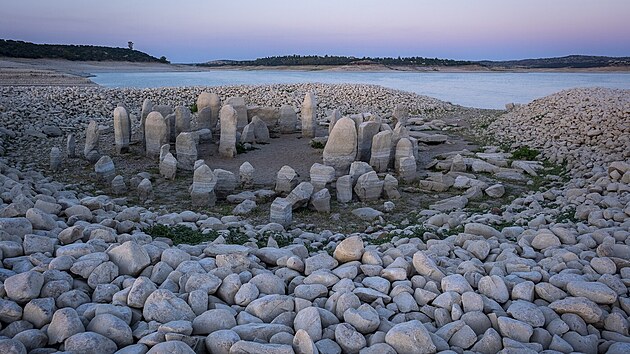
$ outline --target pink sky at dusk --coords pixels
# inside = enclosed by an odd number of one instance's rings
[[[524,1],[502,0],[342,0],[297,1],[293,0],[244,0],[222,1],[184,0],[176,2],[166,0],[144,1],[114,0],[97,2],[80,0],[0,0],[0,38],[21,40],[39,43],[86,44],[126,47],[127,41],[135,41],[135,48],[158,57],[164,55],[173,62],[201,62],[217,59],[252,59],[265,56],[299,54],[366,56],[417,56],[477,60],[485,59],[498,60],[560,56],[574,54],[618,56],[630,56],[630,0],[540,0]]]

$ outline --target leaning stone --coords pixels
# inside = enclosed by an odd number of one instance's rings
[[[252,124],[254,130],[255,142],[259,144],[264,144],[269,143],[270,138],[269,135],[269,131],[266,123],[259,118],[258,116],[254,116],[250,124]]]
[[[248,124],[247,109],[244,98],[242,97],[230,97],[225,101],[225,105],[229,105],[233,107],[237,115],[237,129],[241,129]]]
[[[111,183],[111,182],[116,175],[115,167],[113,161],[109,156],[105,155],[100,158],[94,167],[96,173],[100,180],[107,184]]]
[[[355,122],[351,119],[346,117],[340,119],[335,125],[329,137],[323,152],[323,159],[324,165],[332,166],[338,175],[344,175],[348,173],[350,165],[355,159],[357,155],[357,132]]]
[[[237,111],[231,105],[224,105],[220,112],[220,121],[221,129],[219,149],[219,153],[221,157],[232,158],[236,156],[236,138],[238,118]]]
[[[129,151],[129,146],[131,134],[131,122],[128,113],[124,107],[119,106],[114,109],[114,116],[113,120],[114,126],[114,134],[115,142],[117,153],[123,153]]]
[[[317,103],[316,98],[312,92],[307,92],[303,101],[301,108],[302,132],[302,136],[306,138],[311,138],[315,137],[316,129],[316,125],[317,113],[316,115]]]
[[[99,147],[99,130],[98,123],[92,119],[86,129],[86,138],[84,150],[84,157],[87,158],[91,151],[98,151]]]
[[[177,169],[178,160],[169,152],[159,164],[159,169],[160,175],[169,180],[174,180],[176,175]]]
[[[271,205],[270,214],[270,223],[277,223],[286,227],[291,224],[292,220],[292,206],[291,202],[284,198],[276,198]]]
[[[52,147],[50,151],[50,161],[49,166],[51,170],[55,172],[59,170],[62,162],[62,157],[60,149],[56,147]]]
[[[184,170],[189,171],[193,171],[194,163],[198,159],[197,142],[197,137],[196,133],[182,132],[177,136],[176,141],[177,167]]]
[[[248,123],[243,129],[239,138],[239,143],[246,144],[244,143],[253,144],[256,142],[255,135],[254,126],[252,123]]]
[[[302,182],[292,190],[287,197],[286,200],[292,204],[293,210],[306,206],[310,199],[313,193],[314,189],[312,184],[308,182]]]

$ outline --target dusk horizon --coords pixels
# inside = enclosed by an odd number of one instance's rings
[[[461,0],[437,4],[405,0],[386,5],[375,1],[348,1],[341,4],[326,0],[311,4],[297,4],[287,1],[257,2],[249,0],[232,3],[211,4],[200,1],[188,1],[176,7],[162,0],[145,5],[136,3],[128,4],[120,0],[96,4],[86,4],[65,0],[50,3],[37,0],[26,0],[4,5],[6,21],[0,24],[0,31],[6,39],[49,44],[95,45],[125,47],[128,41],[134,42],[134,48],[157,57],[164,56],[173,63],[198,63],[216,60],[246,60],[272,56],[297,55],[320,55],[364,57],[419,57],[477,61],[482,60],[511,60],[579,55],[621,57],[630,56],[630,25],[625,18],[630,11],[630,2],[619,0],[600,2],[585,0],[562,0],[549,4],[541,0],[519,4],[507,3],[496,0],[484,0],[473,3]]]

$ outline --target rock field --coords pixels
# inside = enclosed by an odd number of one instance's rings
[[[449,129],[438,116],[455,108],[438,100],[375,86],[315,84],[204,88],[127,89],[30,87],[0,87],[0,353],[305,353],[612,353],[630,353],[630,90],[582,89],[564,91],[509,110],[489,125],[487,134],[503,145],[511,145],[511,153],[489,145],[476,152],[452,150],[437,157],[419,179],[397,165],[400,181],[364,169],[356,182],[353,172],[337,179],[338,188],[346,187],[352,200],[354,183],[365,183],[365,190],[354,189],[359,198],[379,182],[379,208],[354,208],[354,216],[371,222],[370,227],[346,234],[308,228],[296,223],[250,223],[245,209],[256,206],[248,196],[226,196],[240,201],[240,211],[217,218],[189,209],[162,215],[145,204],[132,205],[118,195],[88,195],[45,175],[49,161],[59,163],[60,151],[51,151],[51,146],[65,146],[66,134],[73,133],[82,147],[89,121],[111,126],[117,104],[126,106],[136,131],[144,98],[161,104],[190,106],[202,91],[210,90],[222,97],[243,96],[249,104],[277,107],[284,105],[299,107],[307,91],[317,92],[317,118],[321,124],[335,108],[344,116],[368,111],[390,121],[393,108],[404,103],[411,114],[406,126],[420,146],[420,151],[409,141],[399,162],[413,165],[428,144],[443,143],[449,138],[421,132]],[[335,177],[335,170],[321,164],[311,169],[311,182],[287,187],[288,197],[276,199],[270,209],[282,218],[298,204],[304,206],[318,198],[313,213],[323,211],[333,192],[313,191],[313,184],[325,186]],[[448,197],[418,210],[403,224],[388,223],[386,214],[396,210],[398,189]],[[149,235],[146,228],[155,224],[178,225],[216,236],[213,241],[192,245]],[[208,166],[195,166],[194,197],[207,203]],[[538,160],[515,158],[515,150],[521,146],[539,150]],[[112,162],[101,156],[95,175],[109,180]],[[136,184],[150,201],[151,178],[148,173]],[[243,165],[244,184],[251,182],[252,165]],[[242,244],[230,244],[235,229],[246,241]],[[178,169],[172,154],[163,166]],[[485,200],[505,204],[492,208]],[[566,162],[565,174],[555,167]],[[270,197],[263,191],[256,191],[256,197]],[[473,201],[478,209],[466,208]]]

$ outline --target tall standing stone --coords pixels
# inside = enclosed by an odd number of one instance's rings
[[[175,109],[175,136],[183,132],[191,132],[191,113],[189,108],[182,106],[177,106]]]
[[[62,155],[60,149],[56,147],[52,147],[50,153],[50,169],[53,171],[58,171],[61,165],[62,159]]]
[[[109,156],[105,155],[100,158],[97,162],[94,167],[96,173],[100,180],[108,184],[111,182],[116,175],[115,168],[114,164],[112,160]]]
[[[328,117],[329,121],[329,134],[331,133],[337,121],[342,117],[341,113],[339,109],[335,109],[330,113],[332,114]]]
[[[236,139],[238,119],[237,111],[231,105],[224,105],[220,112],[220,120],[221,130],[219,150],[220,157],[231,158],[235,157],[237,153],[236,148]]]
[[[280,116],[279,120],[280,132],[284,134],[291,133],[295,132],[298,119],[295,110],[292,106],[288,105],[283,105],[280,109]]]
[[[396,146],[395,163],[395,167],[396,171],[399,175],[404,181],[409,182],[415,179],[417,166],[415,158],[413,152],[413,145],[411,141],[406,138],[401,138]]]
[[[75,135],[71,133],[72,134],[68,134],[66,141],[66,146],[67,154],[68,158],[76,158],[76,140]]]
[[[410,140],[406,138],[401,138],[398,142],[396,146],[395,159],[395,170],[399,173],[400,159],[407,157],[414,157],[413,152],[413,146]]]
[[[165,120],[159,112],[154,111],[149,114],[146,120],[145,127],[146,149],[146,155],[149,157],[158,157],[160,154],[160,150],[163,145],[169,143],[168,128]]]
[[[216,197],[214,191],[217,181],[213,172],[206,164],[202,164],[201,166],[194,170],[193,183],[191,189],[191,198],[193,206],[203,207],[214,206],[216,202]]]
[[[394,108],[393,113],[392,115],[395,120],[395,124],[399,123],[403,126],[407,124],[409,114],[407,106],[403,104],[397,104]]]
[[[289,166],[285,165],[278,172],[276,178],[275,191],[281,194],[287,194],[291,192],[297,185],[297,174],[294,169]]]
[[[392,131],[387,130],[380,132],[373,137],[370,160],[370,164],[376,172],[381,173],[386,171],[389,165],[391,152],[392,138]]]
[[[117,153],[121,153],[128,152],[129,150],[131,123],[129,116],[125,108],[119,106],[114,109],[114,134],[116,149]]]
[[[189,171],[194,171],[194,164],[198,157],[197,144],[197,134],[190,132],[182,132],[177,136],[176,143],[177,165],[178,168]]]
[[[373,121],[368,121],[360,124],[358,131],[358,147],[357,160],[368,162],[370,161],[371,152],[373,140],[374,136],[379,133],[380,127],[380,123]]]
[[[159,168],[160,175],[167,179],[174,180],[176,176],[176,173],[178,165],[178,161],[171,153],[167,153],[165,157],[160,161]]]
[[[247,109],[244,98],[242,97],[231,97],[226,100],[225,105],[230,105],[236,111],[237,115],[237,129],[241,129],[248,124]]]
[[[339,120],[335,125],[332,132],[329,137],[323,152],[323,161],[325,165],[334,167],[337,175],[343,175],[348,173],[351,163],[355,160],[357,153],[357,133],[355,123],[352,119],[345,117]]]
[[[286,227],[290,225],[292,221],[292,203],[285,198],[277,198],[271,203],[270,214],[270,222],[277,223]]]
[[[311,138],[315,137],[316,131],[316,114],[317,102],[315,97],[312,92],[307,92],[303,101],[301,108],[302,132],[302,136],[307,138]]]
[[[148,116],[153,110],[153,106],[154,106],[153,102],[149,99],[148,98],[143,101],[141,113],[140,130],[143,147],[145,147],[146,142],[145,135],[145,129],[146,119]]]
[[[95,120],[91,120],[86,130],[86,137],[84,149],[84,157],[88,159],[88,155],[93,151],[96,151],[98,154],[99,144],[99,134],[100,136],[98,124]]]
[[[203,92],[198,96],[197,101],[198,116],[197,117],[197,129],[214,129],[216,126],[219,119],[219,113],[221,108],[221,104],[219,96],[215,93]]]
[[[253,166],[248,162],[246,161],[240,166],[239,171],[239,179],[240,185],[244,188],[252,188],[254,184],[254,176],[255,170]]]
[[[390,166],[394,166],[395,162],[395,158],[396,148],[398,143],[400,139],[405,138],[409,138],[410,136],[408,131],[406,127],[399,123],[398,122],[392,132],[392,138],[390,161]]]
[[[176,117],[175,113],[172,113],[167,116],[165,116],[165,121],[167,126],[168,132],[167,134],[169,138],[169,142],[175,142],[176,136],[176,129],[175,125],[176,121]]]

